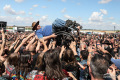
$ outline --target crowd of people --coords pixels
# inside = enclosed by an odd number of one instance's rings
[[[120,80],[120,35],[110,34],[106,34],[102,35],[98,34],[89,34],[81,33],[76,36],[79,36],[80,40],[75,37],[73,37],[75,41],[71,41],[68,47],[64,45],[57,46],[56,37],[58,35],[52,34],[50,35],[45,37],[43,36],[39,36],[39,32],[38,31],[37,36],[35,32],[28,32],[20,33],[16,32],[12,33],[7,32],[5,33],[3,29],[1,30],[0,39],[0,80]],[[37,26],[36,30],[38,28],[40,29],[41,27],[37,25]],[[80,27],[79,30],[80,32]]]

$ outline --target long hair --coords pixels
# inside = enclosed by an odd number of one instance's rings
[[[72,50],[71,49],[67,49],[67,50],[63,52],[62,61],[66,63],[66,65],[71,64],[74,66],[76,66],[77,62],[75,58]]]
[[[35,69],[36,67],[38,71],[44,71],[45,69],[45,67],[43,61],[43,55],[39,54],[37,58],[36,64],[35,65]]]
[[[48,50],[44,55],[44,63],[46,67],[45,68],[45,75],[46,75],[48,79],[53,79],[53,78],[57,80],[60,79],[60,80],[64,78],[65,76],[65,75],[62,71],[61,61],[60,60],[59,56],[60,50],[58,49],[53,49],[55,50],[52,49],[50,50]]]
[[[31,65],[27,62],[31,60],[31,56],[29,52],[28,54],[27,50],[25,53],[20,55],[20,71],[23,77],[25,78],[27,74],[31,71]]]
[[[18,78],[20,78],[19,74],[20,76],[20,66],[19,68],[20,61],[19,54],[15,53],[11,53],[13,54],[10,54],[7,61],[8,61],[9,65],[13,65],[15,68],[16,76],[17,74]],[[13,72],[9,73],[12,74],[13,74]],[[10,76],[11,76],[12,75],[10,75]]]

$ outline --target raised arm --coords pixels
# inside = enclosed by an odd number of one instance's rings
[[[5,45],[5,36],[3,28],[2,29],[1,31],[2,35],[2,43],[1,47],[0,56],[2,55]]]
[[[53,34],[52,35],[43,37],[44,40],[51,39],[49,38],[54,38],[58,35]]]
[[[61,48],[61,51],[59,55],[60,59],[62,58],[62,55],[65,50],[64,44]]]
[[[17,44],[19,38],[17,38],[15,42],[13,42],[9,49],[10,52],[12,48],[15,47],[16,43]]]
[[[32,33],[27,37],[26,38],[27,40],[36,34],[34,32]]]
[[[40,41],[38,41],[36,49],[36,51],[37,53],[40,48]]]
[[[48,50],[48,49],[46,44],[44,40],[45,39],[39,39],[39,41],[43,44],[44,48],[45,49],[41,52],[44,53]]]
[[[78,55],[76,49],[76,42],[71,42],[70,47],[72,50],[74,54],[74,55]]]
[[[15,46],[14,47],[15,50],[18,45],[20,41],[20,40],[19,38]]]
[[[21,44],[18,46],[14,52],[17,53],[23,44],[30,38],[36,34],[32,33],[27,37],[28,38],[23,39]]]
[[[30,45],[35,41],[35,36],[29,43],[26,47],[26,50],[28,50]]]
[[[2,42],[0,54],[0,62],[6,61],[4,60],[6,59],[2,57],[4,56],[1,56],[3,52],[5,45],[5,36],[3,28],[1,31],[2,35]]]

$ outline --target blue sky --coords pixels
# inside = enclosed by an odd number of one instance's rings
[[[65,20],[70,19],[74,21],[75,20],[83,26],[83,29],[92,29],[109,30],[113,30],[114,28],[114,26],[116,26],[116,30],[120,29],[120,9],[119,11],[120,5],[120,0],[0,0],[1,5],[0,6],[0,21],[6,21],[9,23],[6,25],[11,26],[15,25],[18,26],[31,26],[32,22],[35,21],[35,22],[39,20],[41,25],[43,26],[52,24],[53,21],[57,18],[59,18]]]

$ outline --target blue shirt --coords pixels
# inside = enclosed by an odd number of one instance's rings
[[[43,36],[47,36],[52,35],[52,25],[48,25],[44,27],[39,29],[40,30],[36,30],[35,33],[39,39],[45,37]]]
[[[119,70],[120,68],[120,59],[117,59],[111,58],[111,61],[116,65]]]
[[[85,77],[86,75],[84,70],[80,70],[80,75],[79,79],[82,80],[86,80]],[[87,65],[87,60],[83,60],[79,63],[84,66],[85,65]]]

